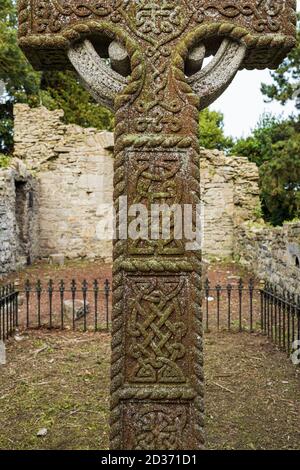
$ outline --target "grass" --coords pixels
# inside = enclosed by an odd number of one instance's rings
[[[110,338],[108,334],[77,333],[56,331],[51,333],[46,331],[29,331],[21,342],[10,340],[7,349],[8,364],[0,368],[0,449],[108,449]],[[287,360],[286,356],[267,342],[265,338],[257,335],[224,333],[208,333],[205,338],[206,406],[207,448],[212,449],[300,449],[299,415],[300,411],[300,384],[299,371]],[[37,437],[38,431],[44,428],[48,429],[46,437]]]
[[[0,449],[104,449],[108,447],[108,422],[110,341],[108,335],[100,334],[79,334],[30,332],[21,343],[10,343],[8,347],[8,365],[4,367],[1,379],[0,400]],[[37,436],[39,429],[47,428],[47,435],[42,438]]]

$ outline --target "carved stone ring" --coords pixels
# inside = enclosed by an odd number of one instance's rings
[[[78,73],[84,85],[96,100],[114,111],[114,99],[129,81],[130,69],[130,62],[127,52],[118,42],[114,41],[110,44],[109,51],[110,66],[105,58],[100,57],[90,40],[87,39],[74,45],[68,51],[69,59]],[[200,109],[204,109],[217,99],[226,89],[230,84],[243,63],[246,52],[246,46],[230,39],[224,39],[212,61],[202,69],[202,67],[206,53],[206,48],[204,44],[199,45],[190,51],[186,62],[187,80],[196,94],[200,97]]]
[[[192,75],[187,80],[193,90],[200,98],[200,109],[204,109],[214,102],[227,88],[231,83],[243,63],[246,53],[246,46],[230,39],[224,39],[212,61],[205,67]]]
[[[114,102],[116,95],[120,93],[124,87],[128,83],[128,79],[124,77],[119,73],[114,70],[106,63],[105,59],[101,58],[90,41],[86,39],[82,42],[75,45],[69,49],[68,54],[69,59],[78,73],[85,87],[97,101],[112,110],[114,110]]]

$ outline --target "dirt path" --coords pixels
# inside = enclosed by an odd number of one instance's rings
[[[299,427],[300,405],[300,369],[293,366],[289,360],[263,337],[258,335],[224,333],[219,335],[213,334],[206,336],[205,351],[207,434],[208,447],[212,449],[300,449],[300,431]]]
[[[101,334],[31,332],[20,341],[11,340],[8,344],[7,356],[8,364],[0,367],[0,449],[106,449],[108,445],[109,370],[110,336]],[[300,411],[300,375],[287,359],[262,337],[246,334],[211,333],[207,335],[205,349],[207,389],[206,401],[207,419],[207,447],[214,449],[300,449],[299,415]],[[47,429],[46,437],[37,437],[37,432],[43,428]]]

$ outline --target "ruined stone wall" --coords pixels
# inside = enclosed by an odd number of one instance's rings
[[[14,179],[12,176],[12,170],[8,170],[0,170],[0,275],[13,269],[16,263],[16,255],[17,241],[16,232],[15,209],[15,196]]]
[[[15,159],[13,167],[0,170],[0,276],[8,272],[13,271],[21,267],[34,261],[39,255],[38,213],[37,184],[35,180],[28,172],[23,163]]]
[[[113,190],[113,134],[67,125],[62,122],[62,111],[49,111],[44,108],[32,109],[25,105],[16,105],[15,110],[15,155],[25,160],[28,167],[35,170],[40,183],[40,254],[45,257],[56,252],[74,258],[79,256],[112,258],[112,242],[99,240],[100,227],[104,224],[109,225],[111,215],[105,204],[111,203]],[[223,258],[232,255],[235,226],[247,220],[253,220],[255,209],[259,206],[258,173],[256,166],[250,163],[245,158],[227,157],[221,152],[202,149],[201,169],[202,183],[202,198],[204,206],[204,254],[209,257],[218,257]]]
[[[16,105],[15,110],[15,156],[23,159],[29,169],[33,171],[39,183],[39,245],[41,257],[46,257],[52,254],[62,254],[69,258],[86,257],[90,259],[101,258],[111,261],[112,253],[112,240],[100,240],[102,226],[105,233],[109,235],[112,217],[109,207],[112,203],[113,187],[113,134],[106,132],[100,132],[94,129],[83,129],[75,125],[66,125],[61,121],[62,111],[49,111],[45,108],[31,109],[25,105]]]
[[[296,223],[287,223],[283,227],[273,228],[262,225],[245,224],[237,229],[235,241],[235,255],[241,263],[251,269],[261,279],[272,283],[282,289],[286,289],[290,292],[300,294],[300,222]]]
[[[109,235],[112,217],[109,207],[112,201],[113,185],[113,134],[64,124],[62,120],[62,111],[49,111],[44,108],[31,109],[26,105],[16,105],[15,110],[15,157],[23,160],[23,166],[16,160],[15,169],[0,171],[0,273],[8,271],[27,261],[27,257],[33,259],[59,253],[69,258],[87,257],[91,259],[101,258],[111,262],[112,252],[112,242],[99,239],[101,228]],[[254,223],[260,215],[258,169],[245,158],[225,156],[223,152],[201,149],[201,187],[204,221],[204,237],[203,250],[205,258],[224,258],[234,256],[258,274],[261,278],[296,291],[299,281],[300,270],[296,264],[300,261],[299,224],[273,229]],[[26,243],[19,240],[22,236],[21,230],[31,234]],[[15,191],[20,180],[19,197]],[[24,164],[34,176],[30,178]],[[22,190],[27,202],[22,199]]]
[[[259,177],[258,170],[255,164],[250,163],[247,158],[241,157],[227,157],[223,152],[201,149],[201,187],[204,221],[204,239],[203,248],[204,256],[210,258],[222,258],[231,257],[233,253],[235,234],[237,227],[249,220],[254,221],[260,216],[259,181]]]

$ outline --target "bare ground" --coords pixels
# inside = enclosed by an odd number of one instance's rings
[[[0,368],[0,449],[108,449],[109,372],[110,352],[110,335],[101,333],[87,333],[31,331],[25,334],[22,341],[10,340],[7,345],[7,365]],[[211,449],[300,449],[299,415],[300,411],[300,373],[284,355],[266,341],[264,337],[247,333],[237,334],[223,332],[206,334],[205,350],[207,433],[207,447]],[[47,429],[46,437],[37,437],[37,432],[43,428]]]
[[[103,333],[90,333],[42,330],[23,332],[21,341],[11,339],[7,344],[7,366],[0,366],[0,449],[108,449],[110,335]],[[298,426],[300,413],[300,370],[295,368],[287,358],[263,337],[255,334],[241,333],[216,332],[216,299],[210,303],[210,333],[205,333],[206,413],[207,448],[212,449],[300,449],[300,431]],[[80,283],[86,278],[90,284],[96,278],[101,285],[106,278],[111,279],[111,267],[100,262],[92,263],[74,261],[62,268],[40,263],[6,279],[2,282],[15,281],[21,286],[28,277],[33,284],[39,277],[45,285],[52,278],[56,284],[63,278],[68,285],[74,277]],[[218,284],[237,283],[241,272],[237,265],[211,266],[208,273],[212,286]],[[221,327],[225,328],[227,324],[227,308],[226,303],[221,313]],[[243,304],[245,327],[249,324],[249,311],[246,299]],[[37,433],[44,428],[48,430],[46,436],[38,438]],[[254,298],[254,309],[257,321],[258,308]],[[246,271],[243,275],[246,284],[249,275]]]

